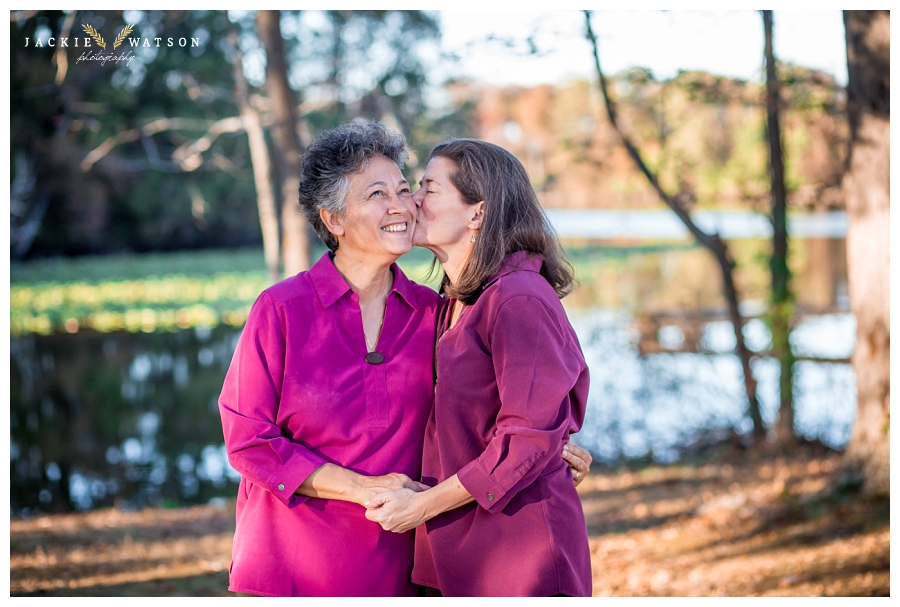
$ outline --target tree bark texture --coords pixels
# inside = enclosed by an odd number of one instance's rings
[[[844,11],[848,67],[848,108],[851,137],[848,161],[842,184],[849,222],[847,240],[848,274],[851,308],[857,319],[856,345],[852,359],[857,381],[857,414],[841,467],[841,479],[861,482],[863,494],[890,494],[889,458],[890,396],[889,224],[890,132],[889,103],[890,20],[889,11]]]
[[[778,361],[780,370],[779,389],[780,400],[778,420],[776,424],[776,435],[779,445],[789,445],[794,439],[793,382],[793,365],[795,360],[789,341],[795,299],[791,290],[791,276],[787,261],[788,257],[787,208],[784,161],[780,122],[782,104],[773,46],[773,16],[771,10],[762,10],[765,38],[766,90],[766,109],[767,113],[766,134],[769,150],[769,166],[772,198],[771,217],[773,228],[772,252],[770,257],[771,295],[768,318],[772,341],[772,353]]]
[[[277,282],[281,277],[278,215],[273,190],[271,165],[269,152],[258,113],[250,104],[247,83],[242,71],[242,63],[236,40],[234,40],[235,58],[234,66],[235,90],[239,104],[241,116],[248,138],[257,197],[257,203],[262,234],[265,260],[271,283]]]
[[[294,94],[288,83],[288,69],[280,26],[281,11],[276,10],[259,10],[256,19],[259,37],[266,51],[267,62],[266,71],[266,89],[273,119],[271,130],[276,152],[281,198],[282,248],[285,276],[291,276],[310,267],[309,242],[307,236],[306,221],[301,212],[298,202],[298,186],[302,168],[301,158],[302,152],[298,133]]]
[[[736,339],[736,351],[742,366],[746,394],[748,401],[748,412],[753,424],[753,434],[756,439],[762,439],[766,433],[761,417],[760,407],[756,392],[757,384],[751,368],[751,355],[743,336],[743,319],[739,311],[739,297],[733,277],[733,271],[735,264],[726,244],[717,234],[707,234],[696,225],[693,221],[687,208],[679,201],[678,197],[670,195],[661,185],[657,177],[646,164],[637,147],[621,129],[618,123],[616,106],[609,93],[606,80],[600,65],[597,39],[593,32],[590,20],[590,11],[585,11],[587,35],[592,45],[595,67],[610,123],[619,135],[629,155],[666,205],[672,210],[698,242],[712,253],[718,264],[722,275],[723,292],[726,300]]]

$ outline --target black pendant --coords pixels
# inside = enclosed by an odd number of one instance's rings
[[[365,361],[370,364],[375,365],[381,365],[384,361],[384,356],[380,353],[376,351],[372,351],[367,353],[365,357]]]

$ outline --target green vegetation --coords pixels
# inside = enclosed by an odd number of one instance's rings
[[[196,326],[243,325],[256,296],[270,284],[261,249],[235,249],[143,254],[129,254],[75,258],[50,258],[10,264],[10,334],[77,332],[86,329],[104,332],[124,330],[134,332],[175,331]],[[577,240],[566,243],[579,288],[564,301],[569,308],[603,307],[613,309],[663,306],[714,307],[722,304],[717,281],[710,281],[711,260],[706,252],[693,243],[682,241],[643,241],[616,243]],[[763,301],[768,290],[765,250],[766,242],[761,239],[740,239],[731,241],[741,286],[747,298]],[[402,257],[398,263],[410,279],[437,289],[442,273],[439,266],[429,273],[433,258],[429,251],[417,248]],[[798,240],[792,250],[791,269],[801,276],[810,260],[804,241]],[[314,261],[326,251],[320,244],[314,251]],[[664,287],[676,283],[678,288]]]
[[[232,251],[204,251],[139,255],[133,254],[89,258],[41,260],[11,264],[10,309],[10,332],[14,335],[29,333],[47,334],[65,331],[73,333],[83,328],[104,332],[123,330],[136,332],[173,331],[201,325],[213,327],[221,323],[242,327],[254,300],[269,284],[261,250],[247,249]],[[431,254],[417,250],[401,259],[400,264],[411,278],[435,287],[439,274],[426,281]]]

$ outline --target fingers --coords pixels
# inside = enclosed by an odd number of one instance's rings
[[[590,466],[592,462],[592,457],[589,451],[578,446],[570,440],[564,445],[562,453],[563,458],[570,464],[570,467],[574,468],[584,476],[588,474],[590,470]]]
[[[592,458],[589,452],[570,441],[563,446],[562,457],[569,465],[572,474],[573,482],[575,487],[579,486],[589,472]]]
[[[407,488],[413,481],[407,475],[400,473],[393,473],[389,475],[393,482],[389,484],[393,488]]]
[[[401,488],[409,489],[418,492],[424,490],[422,487],[429,488],[418,481],[415,481],[408,477],[407,476]]]
[[[573,473],[573,477],[574,487],[578,487],[584,479],[585,475],[578,473]]]
[[[571,471],[573,481],[575,488],[583,481],[587,474],[582,470],[578,468],[570,466],[569,470]]]
[[[564,446],[564,453],[567,451],[572,454],[589,463],[592,461],[592,457],[589,451],[579,446],[570,439]]]
[[[365,513],[366,518],[371,521],[377,523],[386,531],[401,533],[409,529],[408,527],[396,522],[392,521],[390,516],[385,511],[383,508],[368,508]]]
[[[589,464],[584,460],[570,451],[564,450],[561,457],[568,463],[570,467],[577,471],[584,472],[588,470]]]
[[[368,509],[376,509],[391,501],[393,496],[390,492],[383,492],[385,493],[380,493],[366,500],[363,505]]]
[[[586,464],[588,468],[592,462],[592,456],[589,451],[578,446],[572,443],[572,452],[583,460]]]

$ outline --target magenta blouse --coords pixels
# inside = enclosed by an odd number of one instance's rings
[[[310,269],[264,290],[253,306],[224,382],[219,404],[229,461],[242,476],[236,502],[236,520],[229,590],[268,596],[400,596],[416,594],[410,581],[414,541],[413,533],[395,534],[366,519],[364,508],[358,504],[293,495],[296,489],[311,472],[327,461],[368,476],[400,472],[419,479],[424,431],[433,401],[433,357],[437,315],[442,301],[432,289],[410,282],[395,263],[392,267],[395,282],[386,302],[384,324],[376,350],[385,356],[382,365],[365,363],[366,349],[358,298],[335,268],[330,254],[326,254]]]
[[[446,596],[591,596],[591,567],[585,519],[568,467],[559,453],[570,434],[579,430],[584,418],[589,383],[588,370],[577,339],[558,297],[540,273],[541,258],[521,252],[508,256],[501,270],[490,280],[477,302],[463,311],[454,328],[447,330],[447,317],[439,320],[441,335],[437,345],[435,406],[426,431],[423,464],[423,482],[434,485],[456,474],[476,501],[439,515],[417,529],[413,582],[438,589]]]

